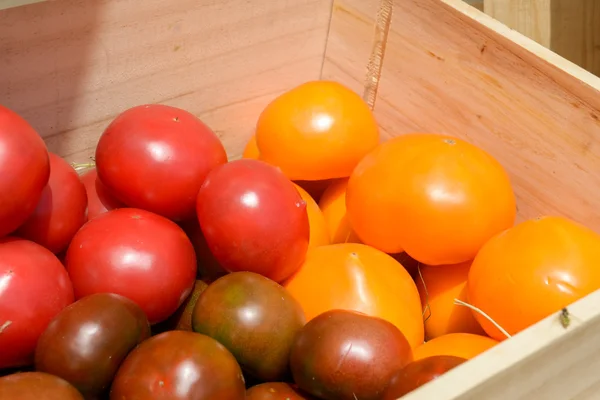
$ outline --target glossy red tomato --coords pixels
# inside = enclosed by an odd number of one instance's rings
[[[50,153],[50,177],[36,208],[33,213],[17,231],[16,235],[35,242],[47,248],[53,252],[58,253],[66,249],[74,235],[85,222],[86,218],[87,199],[85,187],[81,182],[77,173],[67,162],[56,154]]]
[[[55,315],[74,301],[73,289],[66,271],[55,255],[40,245],[24,239],[8,237],[0,240],[0,369],[24,366],[32,363],[35,347],[39,337]]]
[[[240,159],[218,167],[209,173],[198,194],[197,203],[197,214],[200,225],[208,246],[215,258],[223,268],[231,272],[238,271],[249,271],[258,273],[280,283],[297,271],[303,261],[308,248],[309,236],[309,225],[306,204],[290,180],[277,168],[261,161],[250,159]]]
[[[34,129],[21,117],[11,110],[0,105],[0,165],[0,237],[5,236],[18,228],[29,216],[34,210],[48,181],[50,173],[49,156],[44,142]]]
[[[205,124],[192,114],[184,110],[166,105],[153,104],[134,107],[120,114],[106,129],[101,136],[96,151],[96,164],[99,177],[113,195],[128,206],[147,210],[177,221],[194,217],[196,195],[208,172],[216,166],[227,162],[227,154],[219,138]]]
[[[87,194],[87,221],[107,211],[114,209],[123,207],[124,205],[108,192],[108,190],[98,177],[96,168],[90,169],[80,176],[80,179],[84,186]]]
[[[72,281],[77,300],[89,294],[106,292],[119,294],[132,300],[142,308],[152,324],[163,321],[176,311],[190,293],[195,282],[197,266],[193,246],[181,228],[173,222],[156,214],[144,210],[129,208],[123,208],[109,211],[89,221],[77,232],[67,251],[66,266]]]

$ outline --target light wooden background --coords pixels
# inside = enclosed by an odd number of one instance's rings
[[[600,76],[600,0],[466,0],[465,1],[512,28],[554,51],[569,60],[595,74]]]

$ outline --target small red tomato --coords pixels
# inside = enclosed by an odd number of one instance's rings
[[[85,187],[81,182],[77,173],[67,162],[56,154],[50,153],[50,177],[36,208],[31,216],[16,230],[16,235],[35,242],[45,247],[56,254],[66,249],[74,235],[85,222],[86,218],[87,199]]]
[[[223,145],[214,132],[193,114],[178,108],[157,104],[134,107],[120,114],[106,129],[101,136],[96,151],[96,166],[100,179],[110,192],[114,196],[128,206],[147,210],[177,221],[194,218],[196,196],[208,172],[215,167],[227,162],[227,155]]]
[[[283,281],[297,271],[305,257],[309,240],[309,226],[306,205],[291,181],[277,168],[264,162],[252,159],[240,159],[215,168],[208,175],[198,194],[197,203],[197,214],[201,229],[211,252],[222,267],[230,272],[249,271],[260,274],[278,282]]]
[[[77,232],[67,251],[66,266],[72,281],[76,299],[92,294],[105,292],[119,294],[132,300],[144,310],[151,324],[163,321],[176,311],[191,292],[196,279],[196,259],[192,244],[181,228],[173,222],[156,214],[144,210],[129,208],[122,208],[109,211],[89,221]]]
[[[48,152],[44,142],[34,129],[20,116],[11,110],[0,105],[0,158],[0,238],[16,230],[33,212],[49,179],[50,169]]]
[[[124,205],[110,194],[105,186],[98,177],[96,168],[92,168],[80,176],[81,181],[85,187],[87,195],[87,201],[88,205],[87,212],[87,220],[93,219],[97,216],[110,210],[123,207]]]
[[[39,337],[53,318],[64,308],[74,301],[73,289],[66,270],[54,254],[40,245],[25,239],[7,237],[0,240],[0,369],[18,367],[32,364],[35,347]]]

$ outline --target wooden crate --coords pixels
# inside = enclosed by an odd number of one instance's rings
[[[485,0],[483,9],[487,14],[549,48],[555,52],[595,74],[600,76],[600,3],[596,0]]]
[[[0,102],[23,115],[44,137],[50,150],[72,161],[84,162],[92,154],[99,135],[112,118],[125,109],[142,103],[159,102],[188,109],[216,129],[232,158],[239,157],[260,111],[274,96],[304,81],[321,78],[338,80],[362,94],[374,37],[385,38],[375,26],[380,0],[322,0],[143,0],[57,0],[0,11]],[[545,214],[562,214],[600,231],[600,79],[460,0],[396,0],[374,108],[385,138],[413,131],[435,131],[462,137],[492,153],[510,172],[519,202],[518,220]],[[551,316],[409,395],[406,400],[495,399],[598,399],[600,377],[596,372],[600,366],[600,291],[570,306],[573,322],[566,330],[558,323],[558,315]]]

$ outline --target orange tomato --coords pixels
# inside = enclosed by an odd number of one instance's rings
[[[430,265],[458,264],[473,259],[483,244],[495,234],[513,225],[516,215],[516,200],[508,175],[501,165],[485,151],[465,141],[439,134],[413,133],[399,136],[383,143],[361,160],[349,178],[346,196],[346,204],[349,221],[361,241],[388,253],[397,253],[403,250],[419,262]]]
[[[364,244],[347,243],[316,247],[308,250],[305,261],[298,272],[283,284],[300,303],[304,310],[308,321],[324,312],[335,309],[353,310],[382,318],[394,324],[406,337],[413,348],[423,343],[424,331],[421,307],[418,291],[414,282],[402,265],[388,255]]]
[[[344,178],[333,181],[322,194],[319,204],[324,216],[330,235],[331,243],[360,243],[360,239],[356,235],[350,226],[349,222],[346,215],[346,210],[345,197],[348,178]]]
[[[442,355],[459,357],[469,360],[498,344],[499,342],[486,336],[467,333],[450,333],[428,341],[414,349],[413,354],[415,361],[429,357]]]
[[[470,304],[480,309],[510,334],[514,335],[551,314],[560,312],[562,308],[600,288],[600,235],[589,229],[566,218],[550,216],[525,221],[495,236],[484,245],[473,262],[468,278],[467,285]],[[480,314],[473,313],[489,336],[501,340],[507,338],[493,324]]]
[[[294,184],[300,195],[307,205],[306,207],[308,215],[310,231],[309,244],[309,248],[319,246],[330,244],[329,233],[327,230],[327,226],[323,214],[315,200],[301,187],[295,183]]]
[[[356,165],[363,156],[376,147],[380,139],[378,125],[372,112],[358,94],[339,83],[330,81],[312,81],[300,85],[282,94],[268,104],[259,117],[256,129],[256,139],[261,159],[280,168],[291,180],[319,180],[348,177]]]
[[[309,193],[312,198],[316,201],[318,201],[325,190],[330,184],[331,180],[321,180],[311,181],[301,180],[297,180],[293,182],[302,187],[305,191]],[[242,158],[253,159],[260,159],[260,156],[256,141],[256,137],[254,134],[247,143],[242,154]]]
[[[252,135],[245,147],[242,156],[242,158],[251,159],[259,159],[259,152],[256,141],[256,136]]]
[[[468,307],[454,304],[454,298],[469,303],[467,296],[466,283],[471,262],[461,263],[461,264],[446,266],[434,266],[420,265],[420,275],[417,274],[415,278],[420,295],[423,308],[429,307],[425,314],[425,338],[432,339],[450,333],[469,333],[485,335],[484,331]]]

